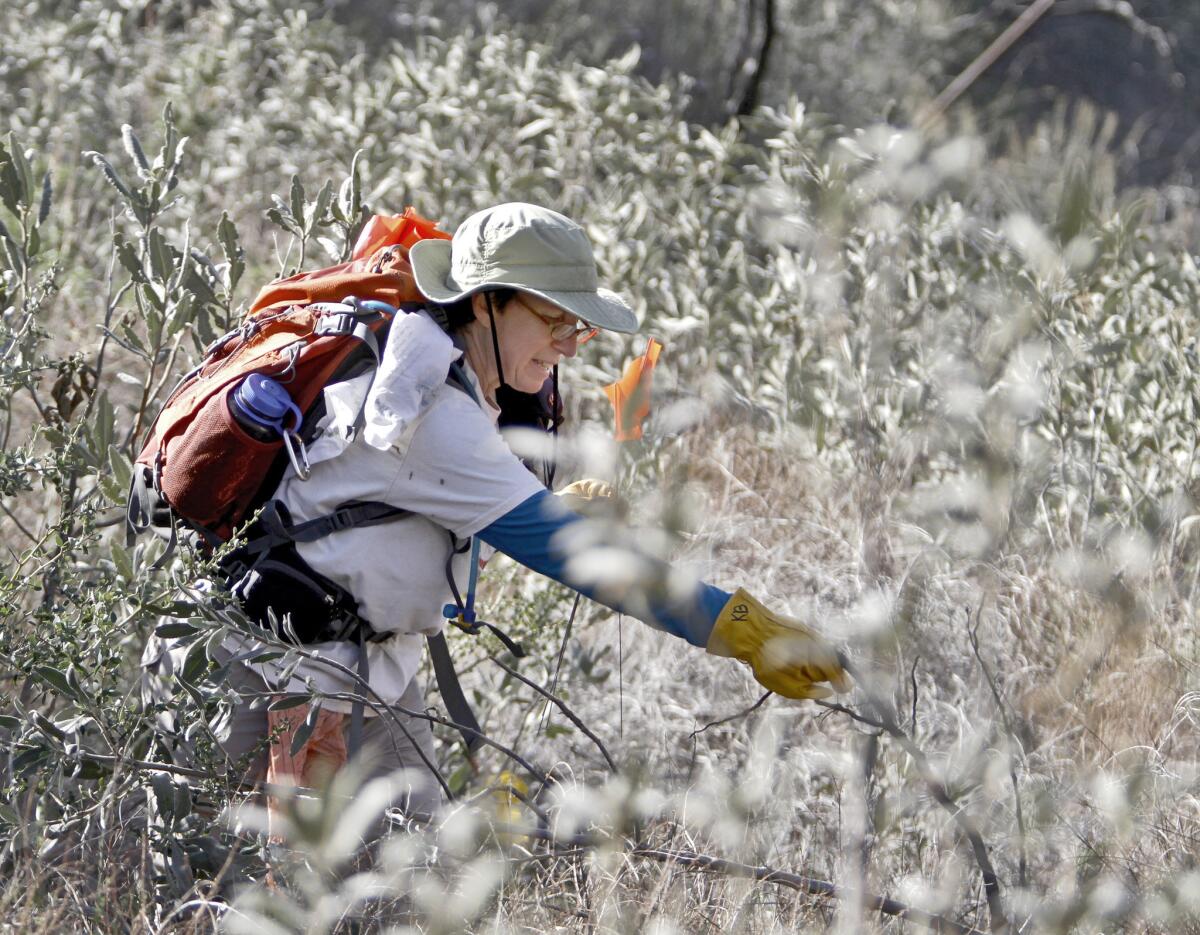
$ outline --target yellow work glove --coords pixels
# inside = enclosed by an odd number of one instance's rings
[[[834,691],[843,692],[851,688],[850,680],[833,648],[811,629],[798,621],[773,613],[744,590],[740,588],[730,599],[718,616],[706,647],[710,654],[735,658],[750,665],[757,680],[767,689],[792,699],[813,699],[829,697]],[[830,682],[832,689],[818,683]]]
[[[573,511],[586,514],[601,512],[613,502],[614,490],[607,482],[595,479],[582,479],[565,486],[558,494],[564,504]]]

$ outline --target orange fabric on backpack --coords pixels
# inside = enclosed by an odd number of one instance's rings
[[[256,444],[235,426],[225,398],[251,372],[284,379],[290,396],[302,413],[308,413],[326,386],[361,343],[346,333],[323,333],[317,329],[324,311],[313,303],[341,303],[347,296],[383,301],[395,307],[422,301],[408,259],[409,247],[424,238],[449,240],[451,236],[409,208],[401,215],[375,216],[367,223],[348,262],[319,270],[300,273],[264,286],[251,307],[244,326],[224,336],[208,350],[200,366],[178,386],[161,409],[136,460],[146,470],[175,513],[224,542],[261,500],[262,488],[284,455],[282,440]],[[378,314],[367,325],[377,334],[390,320]]]
[[[262,289],[248,311],[251,316],[266,309],[322,302],[340,302],[348,295],[381,300],[394,306],[424,300],[416,287],[408,257],[410,247],[421,239],[451,239],[451,235],[437,228],[436,222],[421,217],[409,206],[402,215],[374,215],[363,229],[348,262],[312,272],[304,272],[270,283]]]
[[[649,415],[651,406],[652,374],[663,346],[656,338],[650,338],[645,353],[627,364],[622,378],[603,388],[614,408],[615,427],[614,436],[617,441],[627,441],[643,438],[642,423]]]

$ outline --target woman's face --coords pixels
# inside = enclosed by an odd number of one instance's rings
[[[505,382],[519,392],[536,393],[561,359],[576,356],[579,336],[574,334],[564,339],[555,339],[552,333],[553,327],[565,323],[581,327],[580,320],[543,299],[524,293],[518,293],[501,309],[496,309],[495,321]],[[482,309],[476,309],[477,319],[482,310],[481,324],[488,324],[486,305],[480,295],[477,300]]]

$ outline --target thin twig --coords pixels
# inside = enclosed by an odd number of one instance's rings
[[[1053,5],[1056,0],[1037,0],[1029,7],[960,74],[955,78],[917,118],[916,124],[919,129],[928,129],[971,85],[1024,35]]]
[[[572,710],[562,699],[543,688],[514,669],[504,663],[494,655],[489,657],[493,662],[511,676],[526,685],[560,709],[573,724],[590,739],[601,753],[613,774],[619,772],[618,767],[604,744],[600,739]]]
[[[39,542],[38,537],[28,530],[4,503],[0,501],[0,508],[9,519],[17,528],[17,529],[31,541],[35,543]]]
[[[917,667],[921,657],[918,655],[913,662],[910,673],[911,693],[912,699],[911,704],[910,731],[915,733],[918,702],[918,687],[916,677]]]
[[[829,702],[822,699],[816,699],[815,704],[834,712],[845,714],[853,720],[866,725],[880,729],[887,730],[887,725],[882,721],[876,720],[842,704],[834,702]]]
[[[972,649],[990,689],[1000,715],[1006,733],[1012,742],[1023,752],[1023,747],[1014,730],[997,684],[983,658],[978,638],[978,631],[981,620],[982,605],[976,612],[974,627],[970,625],[970,609],[966,608],[968,623],[968,634]],[[1025,888],[1027,880],[1027,861],[1026,846],[1027,834],[1024,821],[1018,779],[1015,767],[1010,766],[1009,773],[1014,795],[1015,815],[1017,821],[1019,846],[1018,877],[1019,885]]]
[[[461,733],[467,733],[477,738],[484,744],[497,750],[514,761],[543,784],[547,782],[547,775],[515,751],[480,731],[447,718],[440,717],[427,711],[419,712],[394,703],[385,706],[393,711],[414,718],[426,720],[432,723],[454,728]],[[358,700],[358,696],[353,693],[326,693],[324,697],[350,701]],[[445,790],[449,797],[453,797],[447,787]]]
[[[693,740],[700,734],[711,728],[718,726],[746,717],[762,706],[773,693],[767,690],[753,705],[746,709],[721,719],[707,723],[691,732],[689,739]]]
[[[551,694],[555,694],[567,645],[572,631],[574,622],[582,597],[582,593],[576,592],[571,611],[565,628],[549,690]],[[542,714],[535,736],[540,736],[543,729],[549,713],[549,705],[547,705]]]
[[[873,695],[865,686],[870,684],[846,659],[843,665],[858,684],[875,717],[871,718],[840,705],[832,704],[818,700],[817,704],[832,710],[838,710],[859,721],[882,729],[899,742],[917,766],[931,795],[948,813],[970,844],[974,858],[980,870],[989,911],[991,929],[993,933],[1005,932],[1009,926],[1001,895],[1000,881],[980,832],[965,810],[959,807],[921,749],[901,727],[891,707]]]
[[[843,892],[832,883],[766,866],[755,866],[700,854],[647,848],[637,848],[630,852],[634,856],[679,864],[687,868],[707,872],[714,872],[776,884],[802,892],[833,899],[843,898]],[[935,931],[957,935],[983,935],[978,930],[961,925],[943,917],[914,908],[892,899],[874,894],[863,894],[862,901],[864,907],[888,915],[899,917]]]

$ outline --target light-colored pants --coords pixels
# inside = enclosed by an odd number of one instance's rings
[[[409,787],[404,800],[397,802],[404,810],[433,815],[442,803],[441,789],[422,757],[422,752],[429,763],[436,763],[430,722],[392,709],[391,715],[364,716],[362,728],[362,751],[350,751],[351,758],[361,761],[364,780],[406,771]],[[248,780],[259,780],[266,776],[268,726],[264,707],[253,709],[246,703],[235,706],[227,737],[220,742],[226,755],[234,763],[249,755],[249,764],[244,774]],[[258,674],[238,662],[231,668],[227,680],[228,684],[239,691],[260,692],[266,690],[266,685]],[[399,706],[412,711],[424,711],[424,700],[414,678],[398,701]],[[347,714],[343,728],[348,744],[352,718]]]
[[[407,794],[395,803],[408,812],[433,815],[443,802],[441,788],[422,757],[422,752],[430,763],[436,763],[430,722],[392,710],[393,715],[363,716],[362,749],[357,755],[363,769],[363,780],[405,771],[409,786]],[[236,766],[246,781],[259,781],[266,777],[268,725],[264,708],[251,709],[248,700],[234,708],[228,732],[221,730],[219,740],[232,768]],[[174,658],[172,647],[165,641],[153,636],[141,660],[147,671],[143,689],[147,701],[161,699],[163,682],[182,660]],[[231,666],[226,679],[228,685],[243,695],[267,691],[267,685],[257,673],[240,662]],[[424,700],[414,678],[398,702],[399,706],[411,711],[424,711]],[[233,656],[221,646],[212,653],[218,664],[226,665]],[[348,748],[351,717],[347,715],[344,728]],[[350,751],[352,759],[356,757],[356,751]]]

